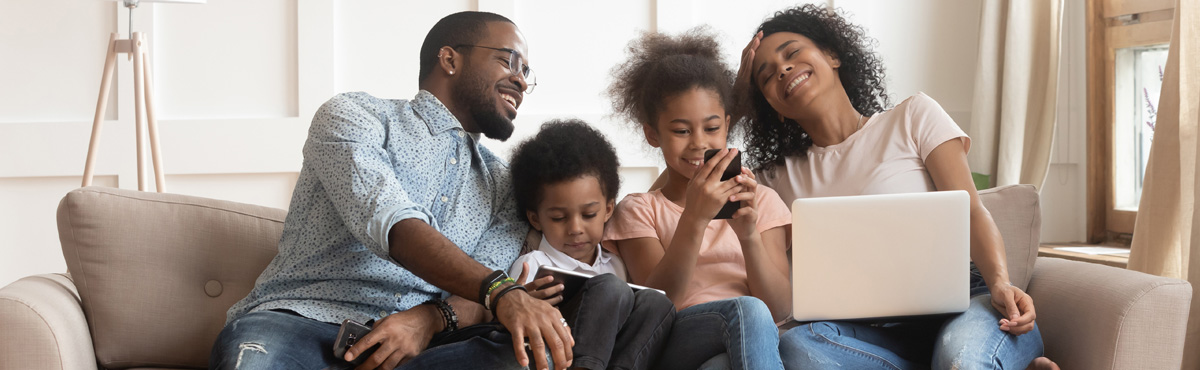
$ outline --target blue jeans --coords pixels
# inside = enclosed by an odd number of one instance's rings
[[[972,296],[968,310],[945,320],[929,320],[879,325],[845,322],[813,322],[790,329],[780,337],[780,354],[787,369],[820,369],[833,368],[866,369],[1024,369],[1034,359],[1043,354],[1043,342],[1037,325],[1028,333],[1016,336],[1000,330],[998,325],[1001,315],[992,308],[986,286],[976,270],[972,265],[971,287]]]
[[[210,369],[349,369],[353,366],[333,356],[332,347],[340,326],[310,319],[290,313],[271,311],[260,311],[247,314],[232,321],[223,329],[214,345],[209,362]],[[512,348],[510,334],[501,330],[494,330],[467,339],[430,348],[397,369],[525,369],[517,364]]]
[[[727,355],[730,367],[735,370],[766,370],[783,368],[778,351],[778,332],[769,309],[760,299],[744,296],[695,305],[677,312],[674,326],[656,368],[669,370],[678,369],[695,370],[703,364],[712,365],[707,360],[723,354]]]

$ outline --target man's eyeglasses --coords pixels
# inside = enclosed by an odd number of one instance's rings
[[[512,76],[521,76],[525,81],[527,85],[525,92],[527,94],[531,94],[537,84],[536,80],[536,76],[534,72],[528,65],[523,63],[523,57],[518,51],[507,48],[497,48],[477,45],[465,44],[454,45],[454,48],[467,47],[473,47],[482,48],[509,53],[508,66]]]

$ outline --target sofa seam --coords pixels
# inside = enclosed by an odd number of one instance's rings
[[[193,203],[189,203],[180,201],[165,200],[141,198],[134,197],[122,194],[92,190],[78,190],[82,193],[85,192],[103,195],[121,197],[121,198],[151,202],[156,203],[189,206],[214,210],[218,210],[264,220],[280,222],[284,222],[284,219],[277,219],[265,216],[251,214],[246,212]],[[271,208],[268,207],[246,204],[247,205],[266,208]]]
[[[27,301],[9,296],[11,297],[0,297],[0,300],[7,300],[19,303],[26,307],[36,315],[48,329],[53,339],[56,344],[60,343],[58,336],[54,328],[44,316]],[[65,369],[65,365],[62,358],[63,353],[61,346],[57,346],[59,368],[61,369]]]
[[[1118,345],[1121,341],[1121,337],[1125,324],[1125,320],[1128,316],[1130,310],[1144,297],[1153,291],[1165,286],[1173,286],[1182,285],[1182,284],[1171,282],[1157,282],[1145,289],[1127,304],[1122,310],[1118,317],[1120,322],[1117,328],[1116,336],[1112,348],[1114,354],[1117,353]],[[1116,369],[1116,360],[1110,365],[1110,369]]]

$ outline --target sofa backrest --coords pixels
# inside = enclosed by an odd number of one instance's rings
[[[87,318],[98,362],[103,368],[116,369],[145,366],[206,368],[211,347],[224,324],[228,307],[249,293],[258,276],[275,255],[286,211],[272,208],[175,194],[150,193],[99,187],[88,187],[71,191],[61,200],[57,215],[59,236],[69,273],[78,289],[84,313]]]
[[[1039,198],[1036,188],[1031,185],[1009,185],[978,191],[980,198],[996,223],[1004,241],[1010,280],[1017,287],[1025,290],[1029,282],[1040,243],[1041,217]]]

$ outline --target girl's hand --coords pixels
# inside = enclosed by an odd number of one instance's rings
[[[1032,298],[1026,293],[1009,283],[1002,283],[990,288],[992,306],[1004,317],[999,321],[1000,329],[1015,335],[1020,335],[1030,332],[1034,327],[1036,315]]]
[[[752,71],[752,66],[755,55],[755,51],[759,45],[763,37],[763,33],[759,30],[752,38],[743,51],[734,88],[735,106],[733,110],[734,122],[748,114],[750,110],[750,92],[752,88],[752,83],[751,79]]]
[[[749,169],[743,167],[741,174],[733,179],[741,185],[742,191],[731,196],[728,200],[741,202],[741,207],[733,216],[729,223],[733,229],[739,240],[748,240],[757,234],[757,211],[755,202],[756,190],[758,184],[755,177]]]
[[[730,148],[721,150],[697,169],[688,183],[685,195],[684,213],[692,215],[697,220],[711,221],[729,199],[733,195],[742,191],[742,187],[735,180],[721,181],[720,179],[725,169],[735,156],[737,148]]]
[[[562,301],[562,297],[561,292],[566,288],[561,284],[557,284],[550,286],[546,286],[553,281],[553,276],[547,276],[533,280],[524,285],[528,291],[529,295],[537,299],[544,300],[554,307]],[[530,270],[528,262],[523,262],[521,275],[515,280],[519,283],[526,280]],[[544,289],[538,289],[544,287]]]

